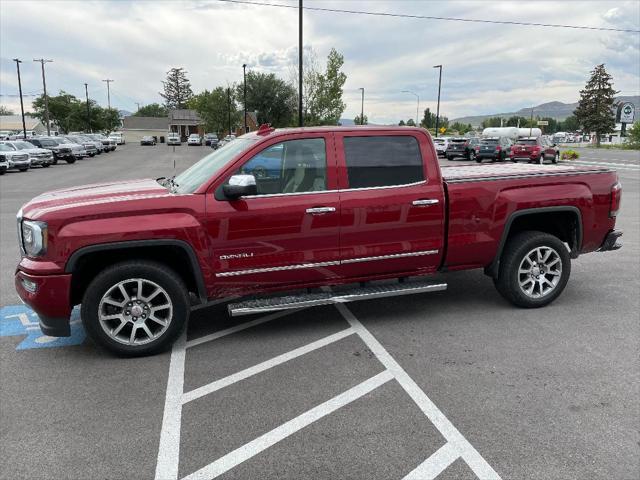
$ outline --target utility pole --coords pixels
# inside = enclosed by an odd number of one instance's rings
[[[90,116],[90,108],[88,94],[88,84],[84,82],[86,96],[87,114],[87,129],[89,133],[91,133]]]
[[[49,114],[48,99],[46,87],[45,72],[44,64],[47,63],[53,62],[53,60],[41,58],[42,59],[35,59],[32,61],[41,63],[43,85],[45,104],[45,119],[47,130],[47,135],[49,136],[51,135],[50,128]]]
[[[441,64],[433,67],[434,68],[439,68],[439,73],[438,94],[437,104],[436,123],[435,136],[438,137],[439,131],[439,116],[440,100],[441,86],[442,70],[442,66]]]
[[[246,64],[243,64],[243,69],[244,91],[244,101],[243,99],[244,107],[244,133],[248,133],[247,122],[247,113],[246,92],[247,94],[246,85]]]
[[[134,102],[137,106],[137,111],[141,110],[140,109],[140,103],[138,102]]]
[[[299,59],[299,66],[298,64],[299,72],[299,99],[298,108],[299,126],[302,127],[303,125],[303,57],[303,0],[299,0],[299,37],[298,41]]]
[[[18,80],[20,100],[21,110],[21,114],[23,130],[23,137],[26,141],[26,128],[24,112],[23,100],[21,84],[21,80],[20,69],[19,64],[23,62],[17,58],[13,59],[16,63]]]
[[[416,114],[416,118],[415,125],[418,126],[419,126],[419,117],[418,119],[419,111],[419,95],[414,92],[406,90],[405,90],[401,92],[404,93],[408,93],[413,95],[416,96],[417,100]]]
[[[228,96],[228,119],[229,135],[231,135],[232,134],[231,129],[231,91],[229,86],[227,90]]]
[[[529,137],[533,136],[532,135],[532,129],[533,115],[534,107],[531,108],[530,119],[530,133]]]
[[[111,109],[110,100],[110,83],[114,81],[115,80],[109,79],[104,79],[103,82],[106,82],[107,86],[108,100],[108,107],[109,111]]]
[[[360,87],[359,89],[361,90],[361,108],[360,125],[363,125],[364,120],[363,113],[364,95],[364,87]]]

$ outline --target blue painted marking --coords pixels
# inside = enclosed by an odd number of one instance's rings
[[[86,335],[80,320],[80,312],[79,308],[75,308],[72,312],[70,323],[71,331],[71,337],[52,337],[44,335],[39,327],[38,316],[30,308],[25,305],[14,305],[8,306],[0,307],[0,337],[11,336],[19,336],[26,335],[26,337],[16,348],[16,350],[21,350],[37,348],[48,348],[69,346],[81,344],[85,339]]]

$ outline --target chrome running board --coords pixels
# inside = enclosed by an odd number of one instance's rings
[[[316,306],[327,305],[388,297],[446,290],[447,283],[433,284],[422,281],[420,282],[403,283],[356,288],[339,292],[324,292],[254,299],[227,305],[230,316],[238,316],[283,310],[305,308]]]

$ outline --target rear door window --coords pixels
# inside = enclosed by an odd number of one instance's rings
[[[349,188],[366,188],[392,186],[410,184],[424,180],[423,162],[417,139],[412,136],[373,136],[369,137],[344,137],[344,150],[348,176]]]

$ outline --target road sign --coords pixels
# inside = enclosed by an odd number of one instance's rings
[[[617,121],[621,123],[633,123],[635,115],[635,105],[630,102],[625,102],[618,105],[617,114]]]
[[[549,124],[549,122],[548,121],[540,120],[538,122],[537,120],[537,125],[540,126],[548,126]]]
[[[444,127],[440,127],[439,130],[440,133],[444,133],[446,132],[446,128]]]

